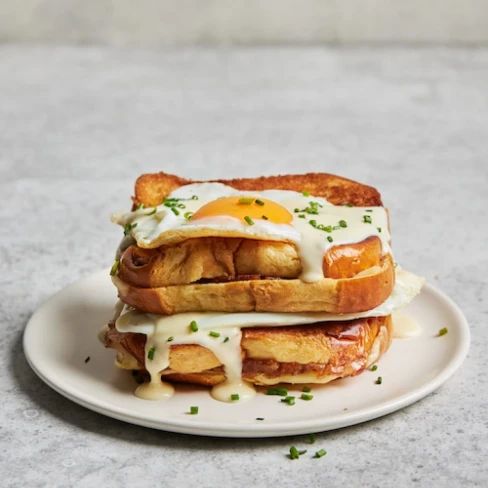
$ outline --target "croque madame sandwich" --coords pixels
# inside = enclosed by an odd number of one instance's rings
[[[106,347],[117,350],[116,366],[140,372],[147,380],[137,391],[138,396],[155,399],[173,393],[167,380],[213,386],[212,395],[219,400],[242,399],[252,394],[252,385],[274,385],[280,383],[326,383],[334,379],[358,374],[375,362],[387,351],[392,339],[392,311],[407,304],[420,290],[424,280],[395,266],[391,250],[388,214],[376,189],[328,173],[196,182],[163,173],[142,175],[136,183],[132,212],[113,215],[112,220],[125,229],[111,272],[120,299],[114,318],[102,332],[101,338]]]

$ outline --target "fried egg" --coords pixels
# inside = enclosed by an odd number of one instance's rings
[[[220,183],[197,183],[183,186],[174,191],[156,207],[140,208],[132,212],[113,214],[112,220],[123,226],[125,235],[134,239],[140,248],[156,248],[163,245],[172,245],[190,238],[207,237],[221,237],[290,242],[295,244],[302,262],[303,272],[299,279],[311,283],[323,278],[322,264],[324,253],[334,245],[353,244],[375,235],[381,240],[383,254],[390,253],[387,211],[382,207],[358,207],[336,206],[322,198],[288,190],[240,191]]]

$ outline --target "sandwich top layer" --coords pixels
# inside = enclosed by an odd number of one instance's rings
[[[300,281],[315,282],[324,278],[323,266],[324,254],[334,246],[359,243],[374,236],[381,242],[381,255],[391,254],[387,211],[381,206],[358,207],[351,204],[335,205],[324,198],[312,196],[306,191],[276,190],[244,191],[219,183],[195,183],[179,187],[162,199],[162,203],[151,207],[141,204],[132,212],[115,214],[112,219],[124,227],[125,238],[121,244],[122,250],[135,241],[139,248],[150,249],[177,244],[188,239],[207,237],[242,238],[263,241],[293,243],[297,249],[301,264]]]

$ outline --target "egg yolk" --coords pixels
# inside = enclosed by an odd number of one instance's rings
[[[221,198],[210,202],[201,207],[191,218],[191,222],[205,217],[222,216],[227,216],[237,218],[248,224],[248,219],[257,220],[267,220],[274,223],[285,224],[292,222],[293,218],[291,214],[283,207],[277,203],[272,201],[256,197],[249,197],[235,196]]]

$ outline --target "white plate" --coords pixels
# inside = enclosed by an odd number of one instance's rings
[[[261,437],[303,434],[340,428],[373,419],[400,409],[428,395],[448,379],[463,362],[469,348],[469,328],[461,311],[448,297],[428,283],[421,293],[405,310],[422,325],[423,333],[417,338],[395,340],[387,354],[380,361],[376,372],[366,371],[357,377],[338,380],[326,385],[313,387],[313,401],[297,400],[294,407],[281,403],[279,397],[266,395],[261,392],[250,402],[239,404],[220,403],[212,399],[205,388],[178,386],[175,396],[166,401],[156,402],[141,400],[134,396],[135,383],[130,372],[120,370],[113,365],[115,352],[104,348],[97,340],[97,331],[111,317],[116,294],[108,272],[104,271],[71,284],[46,302],[31,318],[24,333],[24,349],[28,362],[39,377],[55,390],[75,402],[97,412],[128,422],[167,431],[200,435],[230,437]],[[188,415],[191,406],[199,406],[199,415]],[[439,338],[438,330],[447,326],[449,333]],[[288,388],[300,397],[301,386]],[[374,384],[379,375],[384,379],[381,385]]]

